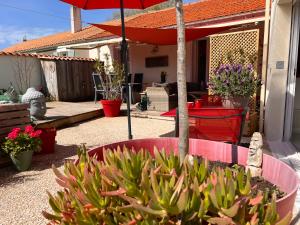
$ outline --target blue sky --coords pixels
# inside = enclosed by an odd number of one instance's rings
[[[68,5],[57,0],[8,0],[0,0],[0,50],[22,40],[25,35],[29,39],[37,38],[62,31],[66,31],[70,29],[69,14],[70,9]],[[114,10],[91,10],[91,11],[82,11],[82,20],[85,22],[102,22],[110,19]],[[185,0],[185,2],[190,2],[194,0]]]

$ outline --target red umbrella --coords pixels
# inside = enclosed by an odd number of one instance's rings
[[[126,85],[127,105],[128,127],[128,135],[129,139],[132,139],[131,125],[130,108],[129,94],[128,77],[128,70],[127,49],[127,45],[125,31],[124,8],[133,9],[144,9],[151,6],[155,5],[159,3],[167,1],[168,0],[60,0],[62,1],[80,8],[89,10],[90,9],[103,9],[120,8],[122,31],[121,55],[123,66],[124,64],[124,70],[126,78]]]

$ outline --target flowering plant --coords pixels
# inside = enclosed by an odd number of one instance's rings
[[[219,95],[225,97],[249,97],[253,95],[256,91],[257,87],[261,85],[261,80],[257,78],[256,74],[253,67],[253,64],[243,65],[245,64],[221,64],[215,71],[213,77],[212,75],[209,84],[209,86],[213,94]]]
[[[21,130],[21,128],[14,128],[8,135],[5,140],[2,147],[3,151],[14,156],[15,156],[22,152],[29,151],[38,151],[40,150],[41,142],[40,136],[41,132],[41,130],[37,130],[35,131],[33,127],[29,125],[30,126],[26,126],[24,131]]]

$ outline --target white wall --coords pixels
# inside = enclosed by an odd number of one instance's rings
[[[131,74],[138,73],[144,73],[144,83],[160,82],[160,75],[162,71],[167,72],[167,82],[176,82],[177,78],[176,79],[177,69],[177,45],[167,46],[158,46],[158,52],[153,52],[154,45],[138,44],[130,44],[129,47],[130,72]],[[146,68],[145,65],[145,58],[149,57],[162,56],[166,56],[166,54],[169,58],[168,67],[164,67]],[[187,45],[187,54],[186,58],[187,66],[187,81],[191,81],[192,77],[192,44],[190,41]]]
[[[98,59],[99,57],[100,49],[99,48],[95,48],[90,50],[89,51],[89,58]]]
[[[28,66],[32,66],[31,77],[31,87],[36,87],[41,85],[42,84],[41,77],[41,67],[39,59],[31,57],[26,57],[6,56],[0,56],[0,88],[7,89],[10,85],[11,81],[13,85],[16,90],[19,91],[18,89],[17,80],[18,80],[15,72],[17,65],[22,65],[24,66],[26,62]],[[21,91],[24,93],[26,90],[25,86]]]
[[[289,60],[289,56],[292,10],[292,4],[276,4],[276,1],[272,5],[271,24],[269,52],[269,58],[267,78],[267,83],[265,115],[265,134],[268,140],[273,141],[282,140],[284,127],[285,105],[287,86],[287,81]],[[284,63],[284,68],[280,69],[276,68],[276,62],[283,61]]]
[[[107,64],[111,66],[112,65],[113,57],[113,53],[112,46],[106,45],[102,46],[100,48],[99,58],[101,62],[102,60],[105,64],[105,65]],[[106,59],[106,55],[108,56],[108,60]]]

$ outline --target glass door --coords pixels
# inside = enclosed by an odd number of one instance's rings
[[[299,41],[300,19],[300,0],[296,0],[293,6],[293,15],[291,37],[290,55],[289,64],[289,68],[287,88],[286,109],[285,117],[285,121],[284,140],[286,141],[290,141],[294,144],[296,148],[300,150],[300,60]]]

